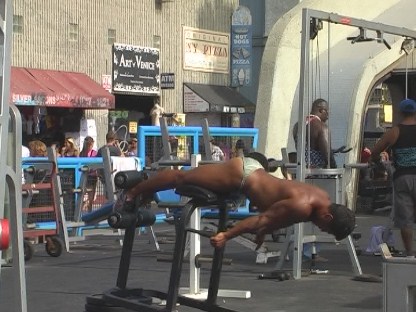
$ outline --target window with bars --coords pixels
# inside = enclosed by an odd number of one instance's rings
[[[78,24],[72,23],[70,23],[69,26],[69,41],[78,41],[79,31],[79,29]]]
[[[108,44],[112,45],[113,44],[116,42],[116,30],[114,29],[110,29],[109,27],[108,32],[107,38],[108,40]]]
[[[13,15],[13,32],[15,33],[19,33],[19,34],[23,33],[23,16],[19,15]]]

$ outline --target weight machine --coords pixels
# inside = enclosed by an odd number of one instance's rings
[[[302,27],[300,77],[299,108],[298,120],[299,122],[299,132],[296,178],[300,181],[317,183],[316,179],[305,179],[316,176],[329,177],[325,181],[321,181],[321,187],[327,190],[334,195],[340,193],[344,193],[345,183],[342,179],[344,175],[343,169],[336,173],[328,171],[334,169],[319,169],[319,173],[314,169],[307,169],[304,156],[306,144],[306,126],[303,121],[309,112],[307,110],[309,101],[310,87],[310,41],[314,39],[321,28],[322,22],[327,22],[328,25],[332,23],[348,26],[357,27],[360,34],[356,37],[346,38],[353,43],[360,43],[373,41],[384,44],[387,49],[391,47],[382,35],[389,34],[415,39],[416,37],[416,32],[403,28],[363,20],[321,11],[313,10],[305,8],[302,12]],[[294,237],[293,275],[296,280],[301,278],[303,244],[305,240],[304,233],[304,224],[295,224]],[[362,273],[351,237],[347,237],[347,244],[350,257],[353,263],[354,273],[360,276]],[[376,38],[367,38],[367,32],[375,32]],[[338,203],[344,203],[343,195]],[[330,196],[334,199],[337,196]]]

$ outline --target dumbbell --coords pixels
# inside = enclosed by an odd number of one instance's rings
[[[274,271],[267,274],[261,274],[257,277],[260,279],[276,279],[279,281],[283,281],[291,279],[292,277],[291,273],[282,271]]]
[[[291,278],[291,274],[287,272],[281,272],[283,273],[279,273],[277,277],[278,280],[281,281],[289,280]]]

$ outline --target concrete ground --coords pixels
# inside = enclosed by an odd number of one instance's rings
[[[227,244],[225,257],[232,258],[232,265],[223,267],[220,289],[251,290],[251,299],[219,298],[218,303],[236,311],[289,312],[317,312],[382,311],[382,282],[374,283],[354,281],[351,263],[345,245],[322,244],[320,254],[329,260],[325,263],[317,263],[319,268],[329,270],[328,274],[310,275],[299,280],[291,280],[283,281],[258,279],[259,274],[270,272],[274,269],[277,259],[272,257],[267,264],[256,264],[254,252],[234,242]],[[101,293],[115,285],[121,249],[116,236],[92,235],[83,241],[71,245],[71,252],[55,258],[48,256],[41,245],[37,245],[34,257],[26,263],[27,300],[29,312],[83,312],[86,296]],[[149,234],[143,234],[136,238],[132,259],[128,285],[135,288],[155,289],[166,291],[169,277],[170,263],[156,261],[157,252]],[[1,272],[0,297],[0,311],[14,311],[15,297],[11,290],[11,269],[3,267]],[[371,227],[375,225],[385,225],[389,223],[388,216],[360,215],[357,219],[357,230],[363,234],[359,244],[363,249],[367,246]],[[380,256],[368,255],[360,255],[359,259],[364,273],[380,277],[382,260]],[[173,232],[173,228],[164,224],[154,226],[159,238]],[[204,265],[201,275],[201,286],[207,285],[209,267]],[[212,250],[207,240],[202,237],[202,246],[203,254],[209,254]],[[188,264],[185,264],[181,284],[188,287]],[[268,242],[271,249],[279,249],[282,243]],[[171,244],[162,244],[161,248],[167,252],[173,249]],[[395,230],[395,235],[398,249],[402,248],[399,235]],[[188,307],[179,306],[177,311],[197,311]],[[308,269],[309,264],[305,262],[303,268]],[[286,262],[287,267],[291,268],[291,262]]]

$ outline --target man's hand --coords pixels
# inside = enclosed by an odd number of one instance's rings
[[[218,248],[222,248],[224,247],[227,240],[227,239],[224,232],[220,232],[210,238],[210,242],[213,247]]]
[[[262,245],[264,243],[265,235],[266,234],[259,233],[256,235],[255,242],[257,245],[255,250],[257,251]]]

